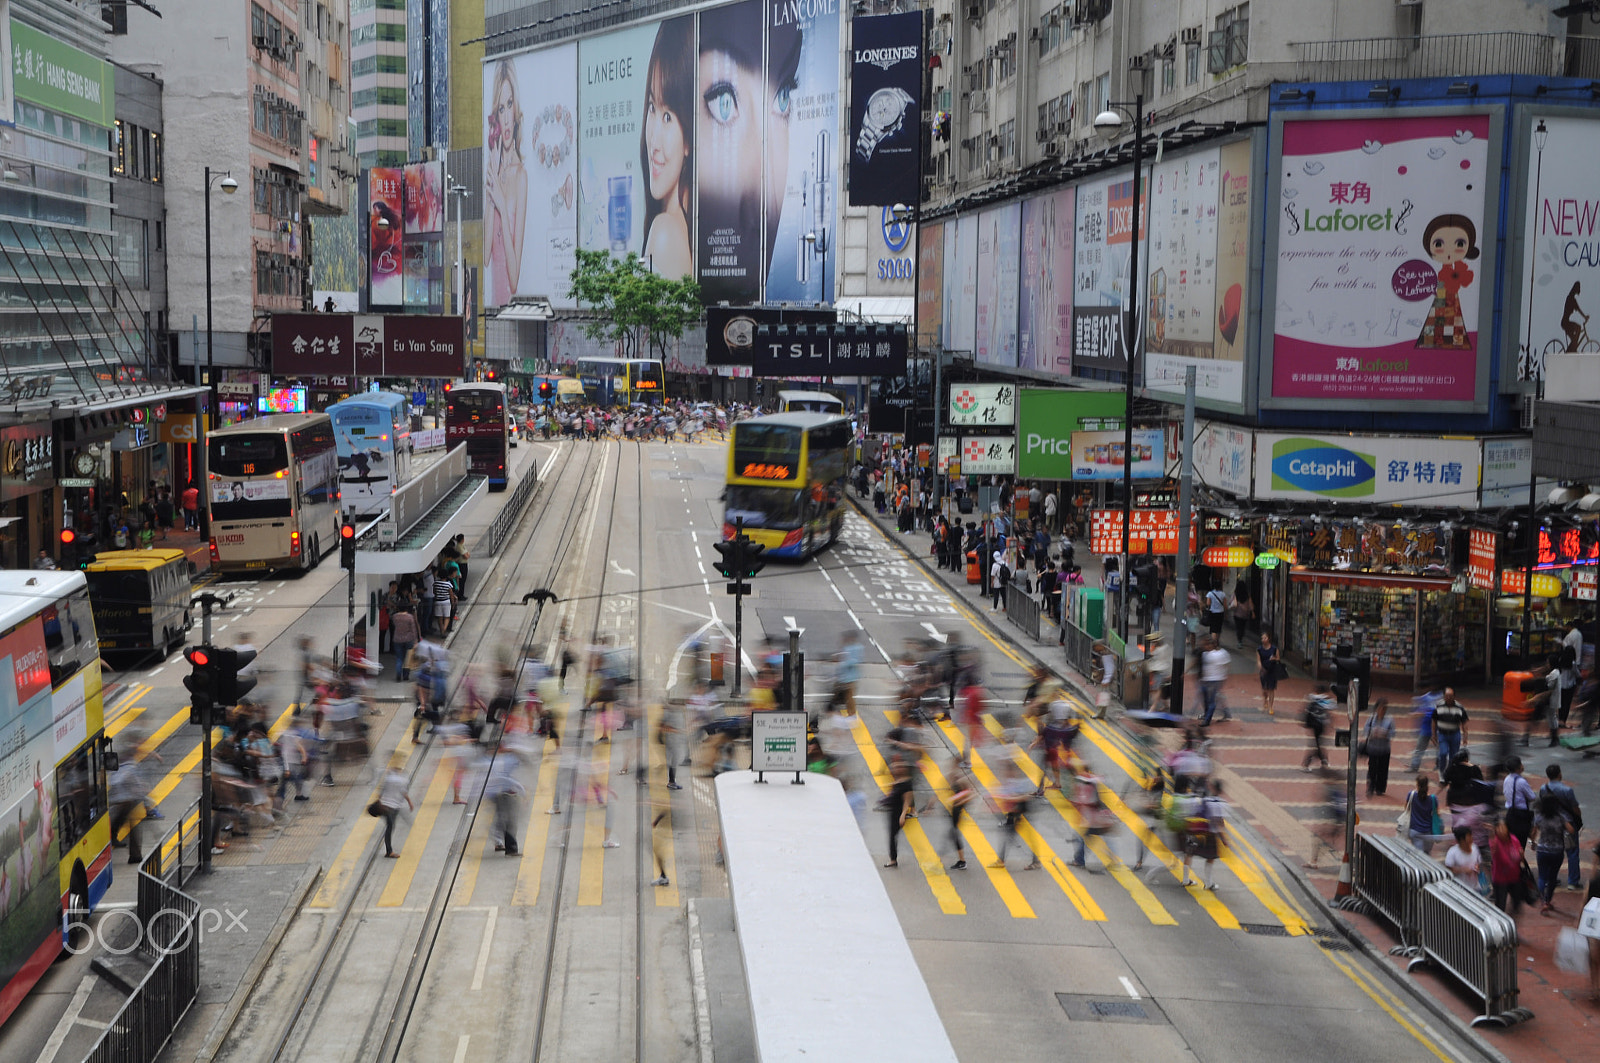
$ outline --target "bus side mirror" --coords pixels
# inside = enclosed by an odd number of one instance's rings
[[[187,569],[189,577],[192,579],[197,576],[198,572],[197,564],[193,560],[187,561]]]
[[[107,773],[119,770],[120,765],[120,761],[118,753],[111,749],[107,748],[104,753],[102,758],[104,769]]]

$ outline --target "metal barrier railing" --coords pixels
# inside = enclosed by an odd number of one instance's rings
[[[1534,1018],[1532,1010],[1519,1006],[1517,980],[1517,930],[1514,920],[1455,879],[1450,877],[1424,885],[1417,894],[1421,953],[1407,968],[1433,964],[1446,970],[1484,1001],[1483,1013],[1473,1019],[1471,1025],[1488,1024],[1508,1026]]]
[[[1005,589],[1006,617],[1038,642],[1041,636],[1041,604],[1033,595],[1025,592],[1016,582],[1008,583]]]
[[[139,952],[154,961],[86,1056],[86,1063],[154,1063],[197,998],[200,985],[199,954],[200,944],[199,901],[166,881],[165,875],[179,873],[185,865],[182,857],[187,811],[175,831],[160,843],[141,868],[138,887]],[[166,857],[168,839],[177,838],[174,860]],[[154,866],[156,874],[144,869]]]
[[[1094,682],[1098,682],[1101,676],[1100,663],[1094,658],[1093,647],[1096,640],[1085,631],[1068,620],[1064,620],[1062,625],[1063,645],[1067,664],[1082,675]]]
[[[1440,864],[1426,857],[1399,838],[1376,834],[1357,833],[1352,859],[1352,889],[1356,902],[1342,905],[1353,908],[1366,907],[1392,924],[1399,934],[1401,944],[1390,951],[1395,954],[1415,955],[1419,949],[1420,917],[1418,910],[1423,886],[1450,878],[1450,872]]]
[[[486,557],[495,554],[516,522],[522,508],[531,496],[537,484],[538,462],[533,460],[501,510],[480,540],[474,552],[478,555]]]
[[[200,825],[198,815],[200,801],[197,796],[177,817],[174,825],[150,851],[142,863],[138,907],[140,913],[160,911],[159,898],[152,897],[148,902],[155,907],[148,907],[144,892],[146,877],[180,889],[199,868]]]

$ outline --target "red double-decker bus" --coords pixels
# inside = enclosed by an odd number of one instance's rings
[[[466,443],[470,473],[488,477],[491,489],[503,490],[508,482],[509,449],[512,444],[512,428],[505,387],[501,383],[459,383],[450,390],[446,407],[446,447],[453,448],[459,443]]]

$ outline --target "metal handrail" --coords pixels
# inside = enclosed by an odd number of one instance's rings
[[[1414,955],[1419,951],[1420,919],[1418,908],[1423,886],[1450,878],[1450,872],[1441,864],[1429,859],[1400,839],[1379,834],[1358,833],[1352,857],[1352,890],[1359,903],[1349,907],[1365,907],[1381,916],[1397,929],[1401,943],[1390,951],[1395,954]]]
[[[1505,75],[1592,77],[1600,70],[1600,38],[1518,32],[1472,33],[1383,37],[1293,42],[1299,56],[1295,78],[1307,81],[1332,80],[1382,80],[1429,77],[1466,78]]]
[[[197,999],[200,986],[199,953],[200,948],[199,901],[156,875],[146,873],[141,867],[138,895],[140,951],[155,961],[124,1002],[85,1058],[87,1063],[154,1063]],[[159,865],[165,846],[165,839],[150,859]],[[183,834],[181,820],[177,834]]]
[[[538,482],[538,464],[535,459],[524,474],[503,507],[479,541],[474,553],[486,557],[495,554],[516,522],[522,508],[531,496]]]
[[[1407,968],[1430,965],[1443,968],[1483,1001],[1483,1012],[1472,1020],[1472,1025],[1489,1024],[1507,1027],[1533,1018],[1532,1010],[1519,1006],[1517,980],[1517,929],[1513,919],[1452,877],[1426,884],[1417,894],[1421,952]]]

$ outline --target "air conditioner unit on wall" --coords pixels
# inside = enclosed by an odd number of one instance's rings
[[[1182,30],[1182,43],[1187,46],[1194,45],[1199,45],[1201,41],[1201,31],[1200,27],[1190,27]]]
[[[975,91],[970,93],[968,99],[970,111],[978,113],[986,111],[988,104],[987,93],[983,91]]]
[[[1036,130],[1036,142],[1043,143],[1047,142],[1051,137],[1051,131],[1047,123],[1039,126]]]
[[[1051,139],[1045,143],[1043,153],[1045,157],[1052,158],[1058,158],[1062,156],[1063,152],[1063,146],[1059,140]]]
[[[981,22],[984,15],[984,9],[982,5],[971,5],[966,8],[966,20],[973,22]]]

